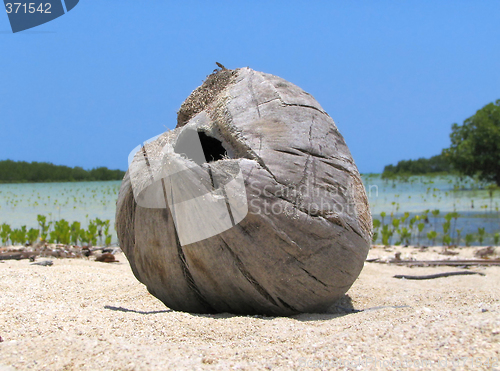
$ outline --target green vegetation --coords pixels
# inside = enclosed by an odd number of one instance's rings
[[[450,148],[443,150],[443,154],[456,170],[462,174],[472,176],[477,175],[481,180],[494,182],[500,187],[500,99],[494,103],[490,103],[476,112],[476,114],[465,120],[461,127],[456,123],[452,125],[452,133],[450,134],[451,144]]]
[[[104,240],[105,246],[111,245],[112,236],[109,232],[110,223],[109,219],[104,221],[97,218],[90,220],[89,225],[87,230],[80,228],[81,224],[75,221],[70,225],[68,221],[63,219],[53,222],[47,222],[46,216],[42,215],[37,215],[39,229],[32,228],[28,231],[26,226],[16,229],[12,229],[8,224],[4,223],[0,226],[0,237],[4,246],[10,241],[12,245],[27,244],[32,245],[39,240],[51,243],[71,244],[76,245],[80,242],[89,245],[96,245],[99,236],[101,246]],[[52,224],[54,228],[50,231]]]
[[[17,162],[10,160],[4,160],[0,162],[0,183],[19,183],[28,182],[32,183],[39,182],[61,182],[84,181],[98,181],[121,180],[124,176],[125,172],[120,170],[111,170],[104,167],[95,168],[91,170],[85,170],[79,166],[74,168],[43,162]]]
[[[422,158],[415,160],[403,160],[398,162],[397,165],[389,165],[385,166],[382,176],[383,179],[392,178],[396,176],[407,175],[423,175],[435,173],[451,173],[452,169],[451,165],[445,156],[441,155],[437,155],[428,159]]]
[[[450,148],[443,149],[442,153],[428,159],[422,158],[415,160],[403,160],[394,165],[386,165],[382,174],[382,179],[393,179],[397,177],[407,177],[413,175],[421,175],[441,173],[456,173],[464,176],[476,177],[483,182],[494,182],[500,187],[500,99],[493,103],[489,103],[470,117],[461,125],[454,123],[450,135],[451,143]]]
[[[427,210],[410,218],[410,213],[406,212],[400,217],[396,217],[391,213],[389,223],[384,223],[388,213],[382,212],[380,214],[381,219],[373,219],[373,234],[372,241],[375,245],[380,238],[380,243],[386,246],[391,245],[411,245],[413,241],[420,247],[421,235],[427,222],[431,229],[425,234],[428,245],[436,245],[436,240],[439,238],[443,246],[458,246],[460,243],[462,229],[456,229],[457,220],[462,216],[456,212],[449,212],[443,216],[444,222],[440,224],[438,222],[440,210],[436,209],[431,211]],[[478,227],[477,233],[465,235],[465,243],[467,247],[477,240],[481,246],[486,238],[491,238],[497,246],[500,240],[500,232],[496,232],[489,235],[486,233],[485,228]],[[430,211],[434,218],[434,223],[431,223],[427,217]],[[442,233],[437,232],[438,225],[442,226]]]

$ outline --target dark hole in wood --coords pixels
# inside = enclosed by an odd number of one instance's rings
[[[195,162],[199,165],[208,162],[213,162],[224,158],[227,154],[225,149],[222,145],[222,142],[215,138],[211,137],[204,132],[191,129],[187,129],[180,134],[174,146],[174,151]]]
[[[198,134],[203,151],[207,162],[212,162],[223,159],[227,154],[225,149],[222,145],[222,142],[215,138],[208,136],[204,131],[199,131]]]

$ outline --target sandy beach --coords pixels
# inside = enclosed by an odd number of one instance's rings
[[[452,276],[426,280],[397,279],[392,276],[401,274],[420,275],[465,270],[459,267],[412,267],[367,262],[360,276],[342,301],[325,314],[304,314],[288,317],[236,316],[231,314],[201,315],[171,311],[147,292],[146,288],[135,279],[124,255],[117,254],[118,263],[103,263],[88,259],[52,259],[54,264],[48,267],[33,265],[27,260],[0,262],[0,370],[94,370],[237,369],[246,370],[265,369],[288,370],[328,369],[383,370],[415,369],[500,370],[500,266],[472,267],[467,270],[486,275]],[[454,249],[459,255],[441,255],[442,248],[425,249],[397,247],[385,248],[379,246],[370,250],[369,259],[390,260],[400,251],[400,259],[472,259],[477,248]]]

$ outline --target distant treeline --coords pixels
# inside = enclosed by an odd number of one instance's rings
[[[437,155],[428,159],[424,158],[420,158],[416,160],[403,160],[398,162],[397,165],[389,165],[385,166],[382,177],[389,178],[392,176],[403,175],[421,175],[433,173],[451,173],[453,169],[451,165],[443,155]]]
[[[86,170],[80,167],[76,167],[72,168],[67,166],[57,165],[45,162],[18,162],[10,160],[4,160],[0,162],[0,183],[44,182],[60,182],[83,181],[98,181],[121,180],[124,176],[125,172],[121,170],[111,170],[105,167],[100,167],[90,170]]]

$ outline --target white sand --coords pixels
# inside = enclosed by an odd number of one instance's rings
[[[80,370],[257,369],[342,369],[333,362],[353,362],[347,369],[451,369],[455,361],[455,369],[500,370],[500,267],[477,267],[470,270],[484,272],[486,276],[459,276],[420,281],[400,280],[393,278],[394,274],[426,274],[458,270],[452,267],[414,268],[368,263],[348,294],[355,309],[374,309],[350,314],[305,314],[287,318],[234,316],[229,314],[213,315],[195,315],[171,311],[151,295],[134,277],[124,256],[119,254],[120,263],[109,264],[80,259],[54,259],[53,267],[33,266],[26,260],[0,262],[0,335],[4,340],[0,345],[0,371],[17,369],[54,370]],[[371,251],[370,256],[393,256],[396,248],[388,251],[378,248]],[[416,249],[397,248],[404,254],[419,258]],[[462,253],[471,257],[471,249],[464,249]]]

